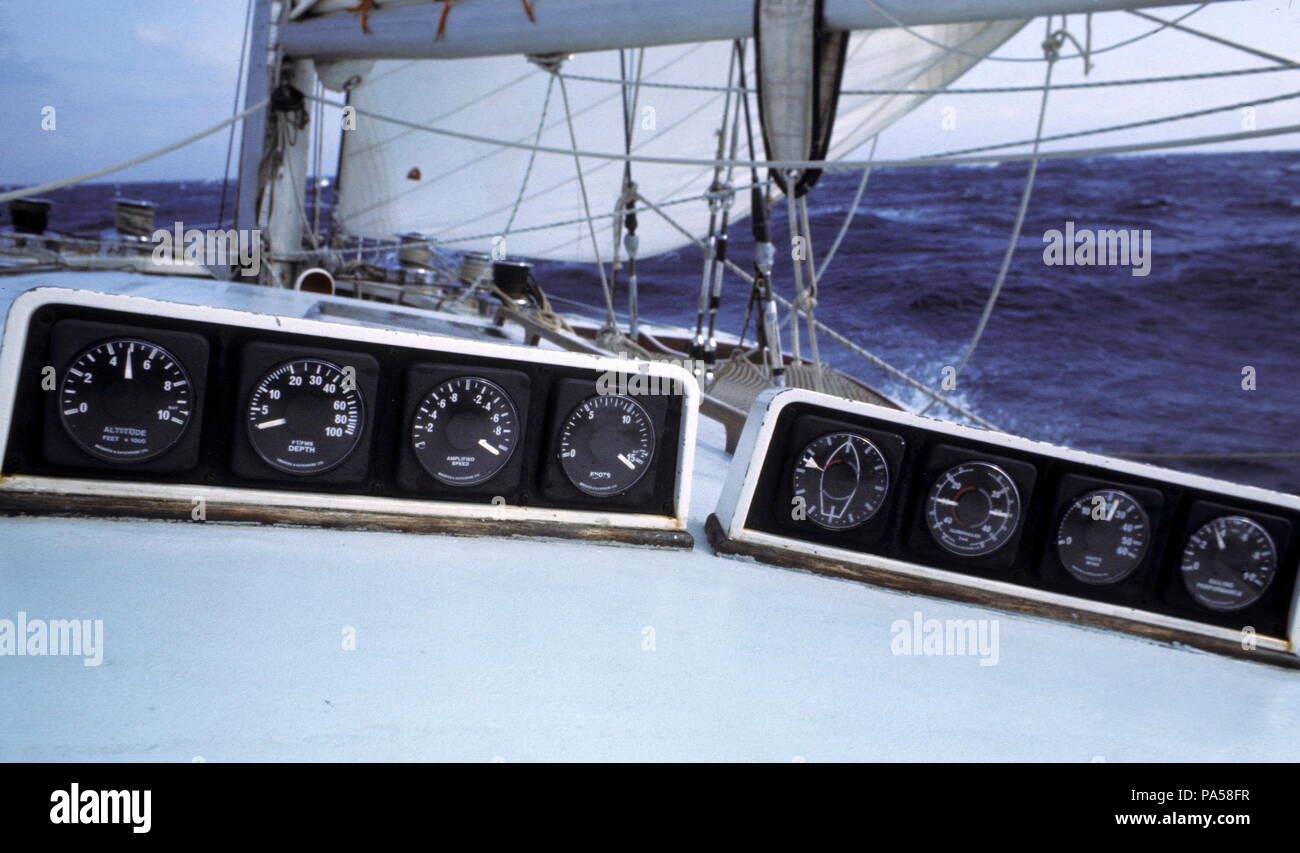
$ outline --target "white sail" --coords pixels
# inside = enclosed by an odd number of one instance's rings
[[[475,135],[532,144],[536,134],[550,75],[520,56],[457,60],[379,61],[367,69],[350,99],[360,112],[356,129],[344,133],[337,223],[344,233],[379,239],[417,231],[459,250],[489,251],[494,236],[506,236],[506,251],[515,256],[586,262],[596,258],[586,224],[582,196],[573,157],[538,152],[521,201],[515,210],[531,152],[441,136],[367,117],[366,112]],[[961,51],[953,53],[898,29],[863,31],[852,36],[843,89],[938,89],[950,83],[1022,28],[1024,19],[918,27],[920,34]],[[706,159],[716,157],[724,92],[641,86],[634,118],[634,153]],[[601,78],[605,82],[566,80],[577,149],[621,153],[624,146],[619,54],[614,51],[574,55],[562,66],[565,76]],[[642,83],[723,87],[727,83],[731,42],[646,48]],[[926,100],[926,94],[842,96],[829,157],[843,159]],[[612,215],[622,189],[621,162],[585,158],[582,169],[602,260],[610,259]],[[657,204],[702,194],[713,179],[711,168],[635,163],[632,175],[643,195]],[[678,249],[690,241],[651,212],[640,217],[640,254],[644,257]],[[555,84],[539,144],[568,149],[572,143],[559,83]],[[704,235],[709,211],[702,200],[672,206],[673,217],[692,234]],[[748,214],[748,193],[737,193],[733,219]],[[757,109],[751,100],[756,149],[763,156]],[[732,175],[735,186],[749,184],[747,171]],[[341,75],[324,72],[328,85]],[[743,140],[739,157],[748,159]]]

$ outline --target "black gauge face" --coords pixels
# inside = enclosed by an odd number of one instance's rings
[[[412,424],[411,441],[416,456],[427,472],[444,484],[455,486],[470,486],[484,483],[500,472],[514,453],[518,440],[518,419],[515,407],[509,396],[501,387],[483,378],[467,376],[445,381],[431,390],[420,402]]]
[[[1182,576],[1187,589],[1197,602],[1210,609],[1220,611],[1234,611],[1250,606],[1262,596],[1274,578],[1278,563],[1278,554],[1272,537],[1260,524],[1244,516],[1229,515],[1216,518],[1202,526],[1190,536],[1184,549],[1181,562]]]
[[[560,432],[559,455],[562,469],[572,484],[584,493],[599,497],[615,495],[626,491],[642,479],[648,469],[655,452],[656,440],[652,422],[645,409],[631,397],[616,395],[596,395],[586,399],[572,410],[564,422]]]
[[[967,557],[991,554],[1013,537],[1021,516],[1020,496],[1013,480],[999,467],[985,462],[965,462],[944,472],[932,486],[927,500],[926,519],[930,532],[941,547],[954,554]]]
[[[1057,536],[1057,551],[1063,566],[1077,579],[1085,583],[1100,585],[1117,583],[1129,576],[1140,563],[1149,545],[1151,534],[1148,514],[1132,495],[1118,489],[1102,489],[1087,493],[1073,502],[1062,517]]]
[[[821,436],[804,447],[796,461],[793,474],[793,494],[804,499],[807,518],[823,528],[834,530],[845,530],[861,525],[874,516],[883,504],[889,485],[888,467],[883,456],[875,444],[863,436],[846,432],[836,432]]]
[[[262,376],[254,387],[247,404],[247,429],[252,446],[266,463],[283,472],[297,474],[314,474],[330,470],[343,462],[358,445],[363,426],[364,406],[362,396],[354,381],[348,383],[343,370],[333,363],[317,359],[304,358],[283,363]]]
[[[190,426],[193,392],[186,369],[168,350],[144,340],[118,337],[95,345],[78,355],[63,376],[59,392],[59,405],[62,423],[73,441],[84,451],[105,461],[129,463],[154,459],[175,445]]]

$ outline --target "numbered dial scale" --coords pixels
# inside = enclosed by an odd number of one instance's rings
[[[1132,495],[1117,489],[1101,489],[1087,493],[1073,502],[1063,515],[1057,533],[1057,552],[1063,566],[1079,581],[1096,585],[1119,583],[1135,570],[1146,553],[1151,537],[1150,521],[1147,513]]]
[[[193,394],[190,378],[180,361],[163,347],[137,338],[115,338],[97,344],[79,354],[64,374],[59,390],[59,407],[62,423],[77,447],[97,458],[112,462],[138,462],[156,458],[175,445],[190,425]]]
[[[931,534],[941,547],[957,556],[970,557],[989,555],[1004,545],[1013,537],[1020,520],[1022,510],[1019,493],[1012,478],[999,467],[990,463],[972,461],[960,464],[945,471],[932,486],[926,501],[926,522]]]
[[[558,450],[561,466],[568,480],[582,492],[599,498],[624,493],[642,479],[649,467],[656,449],[656,436],[650,416],[642,406],[631,397],[618,395],[597,395],[585,399],[572,410],[563,423],[560,433]]]
[[[518,416],[513,401],[501,387],[481,377],[466,376],[447,380],[434,388],[420,401],[411,426],[411,443],[417,458],[428,473],[444,484],[455,486],[470,486],[483,483],[495,476],[509,461],[518,443]]]
[[[1278,553],[1272,537],[1258,522],[1244,516],[1229,515],[1216,518],[1198,528],[1188,539],[1182,555],[1181,572],[1187,590],[1198,603],[1212,610],[1223,611],[1239,610],[1254,604],[1266,591],[1276,574],[1278,563]]]
[[[819,437],[804,447],[795,463],[793,474],[793,495],[803,499],[807,518],[821,527],[832,530],[845,530],[861,525],[873,517],[883,504],[889,488],[889,472],[885,459],[876,445],[862,435],[846,432],[834,432]]]
[[[312,474],[327,471],[341,464],[355,449],[360,439],[364,421],[364,402],[360,391],[339,365],[319,359],[303,358],[282,363],[263,375],[254,386],[247,403],[246,418],[249,439],[254,449],[265,462],[280,471],[295,474]]]

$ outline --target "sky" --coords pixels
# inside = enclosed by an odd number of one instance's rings
[[[0,106],[0,183],[22,185],[62,178],[140,155],[219,122],[232,113],[246,0],[44,0],[40,4],[0,0]],[[1300,90],[1300,70],[1195,83],[1053,94],[1046,132],[1064,132]],[[1037,94],[1006,96],[938,95],[881,137],[878,157],[902,157],[1031,136],[1037,109]],[[1098,55],[1091,75],[1085,77],[1081,60],[1063,61],[1057,68],[1055,82],[1114,79],[1266,65],[1267,61],[1183,33],[1167,31],[1130,47]],[[1237,0],[1215,4],[1191,17],[1188,24],[1275,54],[1300,59],[1300,0]],[[220,133],[182,150],[118,174],[113,181],[216,179],[224,170],[228,135]],[[1098,145],[1242,130],[1243,115],[1235,111],[1184,123],[1097,138]],[[1042,64],[985,61],[959,81],[958,86],[1041,84]],[[1094,17],[1094,48],[1150,30],[1154,25],[1122,12]],[[1042,19],[1031,23],[996,52],[1002,56],[1041,56]],[[1253,120],[1259,128],[1300,123],[1299,100],[1258,107]],[[1227,145],[1232,149],[1296,149],[1300,135]],[[56,107],[56,130],[42,130],[42,108]],[[1084,16],[1072,16],[1068,26],[1082,38]],[[1153,10],[1170,18],[1191,6]],[[332,139],[323,162],[334,163],[336,141]],[[545,0],[539,0],[537,13],[545,15]]]

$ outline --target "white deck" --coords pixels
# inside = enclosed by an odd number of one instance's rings
[[[305,760],[902,760],[1300,760],[1300,674],[1109,634],[869,588],[863,585],[710,556],[701,525],[717,500],[726,465],[720,428],[703,419],[693,509],[694,553],[579,544],[165,522],[0,518],[0,619],[103,619],[105,650],[102,666],[86,667],[78,657],[0,657],[0,760],[178,761]],[[971,656],[895,656],[890,625],[920,610],[926,618],[997,618],[1000,660],[992,667]],[[357,650],[342,650],[345,625],[356,629]],[[654,630],[654,651],[643,649],[646,627]]]

